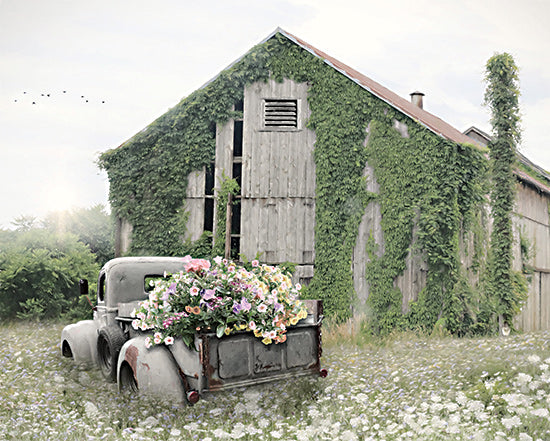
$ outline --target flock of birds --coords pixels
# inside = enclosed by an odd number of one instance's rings
[[[47,99],[52,98],[54,94],[50,93],[40,93],[40,95],[36,94],[28,93],[27,91],[23,91],[22,96],[14,99],[14,103],[25,102],[31,102],[32,105],[37,105],[40,99]],[[94,102],[99,102],[104,105],[107,102],[104,100],[100,100],[92,99],[84,95],[80,95],[80,99],[85,103]],[[70,95],[67,90],[63,90],[60,94]]]

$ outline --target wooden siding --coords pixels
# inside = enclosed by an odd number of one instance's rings
[[[520,235],[527,239],[533,248],[533,257],[530,263],[534,268],[529,287],[529,293],[528,298],[515,322],[516,327],[526,332],[531,331],[550,329],[550,234],[548,206],[549,202],[548,197],[528,186],[518,184],[515,212],[514,227],[515,242],[513,250],[514,260],[514,269],[522,270],[522,263],[520,245]]]
[[[377,257],[384,255],[385,246],[381,223],[381,219],[380,204],[375,201],[368,204],[366,208],[359,226],[356,244],[353,251],[352,262],[352,270],[354,285],[354,289],[361,304],[364,304],[369,294],[369,287],[365,277],[366,273],[366,265],[370,260],[367,251],[367,242],[372,238],[377,246]],[[374,193],[379,193],[379,185],[376,181],[373,168],[367,164],[363,172],[367,183],[367,190]]]
[[[204,200],[205,190],[205,171],[203,170],[191,172],[188,176],[188,182],[186,192],[186,198],[184,202],[184,209],[188,216],[186,227],[185,239],[194,241],[200,237],[204,230],[204,208],[205,204]]]
[[[241,207],[241,252],[249,259],[253,259],[259,252],[263,261],[270,263],[278,263],[290,261],[300,265],[314,264],[315,188],[315,167],[313,157],[315,134],[304,126],[310,114],[307,102],[307,83],[298,84],[287,79],[280,83],[272,81],[256,83],[246,88],[244,95],[244,105]],[[272,98],[298,100],[298,128],[265,129],[263,125],[263,100]]]

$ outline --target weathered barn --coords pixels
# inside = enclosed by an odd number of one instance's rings
[[[474,219],[483,224],[479,217],[485,198],[471,196],[481,179],[487,135],[472,127],[465,134],[423,109],[422,94],[416,91],[408,101],[286,31],[278,29],[263,42],[122,146],[102,155],[101,162],[109,174],[111,204],[117,219],[117,253],[177,254],[202,241],[207,230],[220,242],[223,228],[234,255],[244,255],[248,260],[258,256],[265,263],[293,262],[296,266],[295,278],[323,292],[330,311],[338,301],[358,309],[369,299],[380,326],[384,326],[383,314],[417,314],[415,321],[427,320],[432,325],[444,315],[449,303],[444,297],[452,291],[457,304],[468,303],[466,296],[453,290],[459,272],[465,273],[473,289],[477,288],[484,252],[474,251],[486,236],[465,231]],[[529,297],[517,324],[525,330],[550,328],[550,254],[547,174],[524,159],[516,172],[519,193],[515,221],[517,238],[515,267],[519,270],[532,267]],[[219,204],[227,178],[234,178],[239,186],[229,217]],[[462,307],[458,320],[476,320],[470,303]],[[528,244],[535,252],[526,263]],[[410,305],[423,303],[422,314]]]

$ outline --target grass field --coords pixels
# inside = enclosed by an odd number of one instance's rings
[[[192,407],[156,402],[140,397],[119,394],[115,385],[106,383],[96,370],[79,368],[59,354],[58,341],[63,324],[16,323],[0,326],[2,341],[0,348],[0,440],[97,440],[132,439],[173,440],[345,440],[520,440],[550,440],[550,353],[548,332],[497,338],[471,339],[428,339],[405,334],[359,347],[344,338],[327,335],[322,365],[330,371],[326,379],[307,379],[212,394]]]

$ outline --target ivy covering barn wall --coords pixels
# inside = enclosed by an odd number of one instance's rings
[[[111,188],[110,199],[114,212],[133,224],[132,253],[177,255],[187,252],[193,244],[184,244],[185,214],[181,212],[189,173],[206,165],[214,159],[215,143],[213,132],[215,125],[237,116],[229,109],[242,98],[245,85],[266,80],[270,76],[280,80],[285,78],[310,84],[308,100],[311,116],[307,126],[316,132],[314,157],[316,165],[316,187],[315,274],[306,295],[323,300],[326,314],[339,321],[349,318],[356,298],[353,286],[351,258],[361,218],[369,201],[376,201],[381,205],[385,252],[380,258],[372,251],[366,272],[370,289],[368,305],[372,313],[369,325],[373,332],[384,333],[396,327],[433,327],[437,322],[453,333],[466,333],[462,324],[476,322],[471,299],[475,297],[479,309],[479,295],[475,296],[459,262],[459,234],[475,224],[475,214],[483,200],[486,161],[478,149],[446,141],[389,106],[311,54],[278,33],[274,38],[255,48],[206,87],[192,94],[124,145],[101,156],[100,163],[108,172]],[[413,224],[418,238],[414,252],[426,257],[428,265],[427,285],[407,315],[401,313],[402,295],[394,285],[395,278],[402,273],[411,244]],[[373,166],[380,189],[379,195],[367,192],[363,171],[367,161]],[[408,126],[409,138],[404,138],[392,127],[396,119]]]

